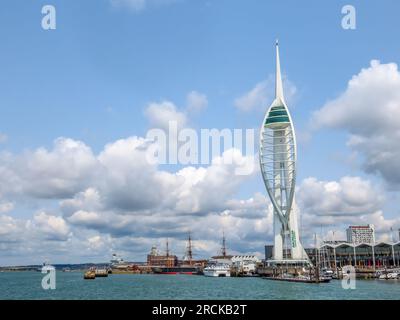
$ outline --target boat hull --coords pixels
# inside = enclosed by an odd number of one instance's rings
[[[96,274],[93,272],[87,271],[89,272],[85,272],[84,277],[85,280],[94,280],[96,278]]]
[[[230,277],[230,271],[209,271],[203,270],[204,276],[211,277]]]
[[[153,272],[156,274],[175,275],[181,274],[186,275],[198,275],[200,272],[199,268],[193,267],[161,267],[159,268],[153,268]]]
[[[288,278],[270,277],[264,277],[262,278],[267,280],[282,281],[290,282],[303,283],[327,283],[331,281],[331,279],[329,278],[323,278],[319,280],[314,279],[310,279],[292,278]]]

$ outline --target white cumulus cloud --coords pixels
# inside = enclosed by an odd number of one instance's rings
[[[170,121],[177,122],[178,129],[184,128],[187,123],[187,117],[185,113],[178,110],[178,109],[172,102],[166,101],[158,103],[150,103],[146,109],[145,114],[149,121],[151,126],[154,128],[159,128],[168,131]]]
[[[65,220],[61,217],[52,215],[45,212],[41,212],[34,215],[32,222],[32,226],[34,230],[45,237],[45,239],[54,240],[66,240],[70,233],[70,229],[68,225]]]
[[[379,61],[373,60],[368,68],[363,69],[350,80],[345,91],[335,99],[327,103],[313,115],[312,124],[317,129],[326,127],[343,129],[349,132],[348,147],[362,156],[362,167],[368,173],[376,173],[383,177],[390,185],[398,187],[400,183],[400,150],[399,146],[400,136],[400,73],[396,63],[381,64]]]

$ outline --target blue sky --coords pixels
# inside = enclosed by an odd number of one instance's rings
[[[284,72],[299,89],[299,98],[293,112],[298,127],[305,126],[312,110],[344,90],[347,80],[376,57],[384,62],[398,61],[400,44],[392,38],[399,5],[394,1],[365,3],[354,1],[357,11],[358,30],[345,32],[340,26],[343,0],[323,4],[318,1],[307,1],[300,7],[292,1],[273,2],[269,1],[181,1],[160,7],[152,8],[137,13],[127,8],[113,8],[108,0],[100,1],[53,1],[57,11],[57,30],[45,32],[40,28],[41,8],[45,1],[9,1],[2,5],[0,34],[2,39],[1,76],[1,114],[3,130],[10,135],[10,147],[16,150],[50,144],[54,137],[62,135],[82,139],[98,150],[107,142],[116,138],[145,132],[142,111],[148,102],[166,98],[182,105],[186,93],[194,89],[207,94],[211,106],[197,123],[211,127],[232,127],[244,123],[258,124],[259,118],[240,119],[231,104],[234,98],[274,72],[274,55],[273,44],[277,37],[281,41]],[[112,118],[107,112],[107,107],[116,110]]]
[[[145,111],[150,102],[173,101],[178,111],[185,108],[187,94],[193,90],[207,96],[208,105],[202,112],[189,118],[193,128],[258,128],[268,104],[249,112],[240,111],[235,106],[235,100],[275,73],[275,39],[279,37],[283,73],[296,91],[289,106],[299,135],[308,139],[299,139],[298,186],[306,178],[313,177],[322,182],[337,181],[346,176],[358,177],[381,187],[386,200],[379,204],[386,218],[397,219],[398,210],[391,200],[398,200],[397,183],[388,183],[378,170],[365,170],[364,159],[370,154],[363,149],[351,159],[352,149],[346,144],[352,129],[340,124],[322,124],[323,129],[311,130],[313,113],[345,92],[349,80],[376,59],[383,64],[400,62],[400,42],[396,41],[400,3],[396,1],[302,1],[275,1],[207,0],[149,1],[144,9],[136,10],[125,1],[96,0],[78,1],[40,1],[4,0],[0,14],[0,133],[8,137],[0,146],[0,150],[20,158],[42,147],[52,151],[54,139],[63,137],[82,142],[97,156],[106,144],[133,136],[144,137],[149,126]],[[13,211],[2,213],[15,219],[28,219],[41,210],[48,210],[57,217],[63,216],[58,203],[74,196],[45,196],[7,195],[4,191],[3,200],[13,202]],[[238,186],[227,198],[248,199],[258,192],[266,194],[260,176],[256,175]],[[57,11],[57,30],[44,31],[41,27],[41,7],[46,4],[53,4]],[[341,8],[348,3],[357,9],[357,30],[344,30],[341,26]],[[91,237],[118,237],[107,230],[88,227]],[[113,243],[112,248],[138,260],[147,247],[146,243],[136,256],[120,245]],[[75,260],[105,259],[106,255],[87,253],[86,257],[72,254]],[[12,258],[0,252],[2,264],[22,261],[17,254]],[[238,238],[232,243],[233,250],[244,251]],[[273,95],[273,85],[266,86],[266,95]],[[168,167],[167,172],[175,172],[183,167]],[[260,246],[251,250],[263,252]],[[169,232],[160,232],[160,239]],[[53,260],[60,259],[55,253]]]

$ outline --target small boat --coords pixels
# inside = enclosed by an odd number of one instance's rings
[[[203,270],[204,276],[213,277],[230,277],[231,275],[230,265],[223,263],[215,263],[217,264],[213,264],[209,265]]]
[[[379,280],[394,280],[399,278],[399,274],[395,272],[389,272],[391,273],[386,273],[382,274],[379,276]]]
[[[95,269],[94,274],[95,272],[95,277],[108,277],[108,270],[106,268],[103,268],[99,269]]]
[[[94,268],[90,268],[89,270],[84,273],[84,279],[88,280],[92,280],[96,278],[96,273]]]
[[[84,279],[89,280],[95,279],[96,277],[96,276],[95,272],[91,271],[88,271],[84,273]]]
[[[333,278],[335,274],[333,270],[327,268],[323,268],[321,271],[323,277],[330,278],[332,279]]]
[[[388,273],[387,276],[388,279],[397,279],[399,278],[399,274],[395,272],[390,272],[392,273]]]

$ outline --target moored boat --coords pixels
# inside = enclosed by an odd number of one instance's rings
[[[308,283],[327,283],[331,281],[331,278],[320,278],[319,280],[307,278],[295,277],[291,278],[275,277],[264,277],[264,279],[268,280],[285,281],[289,282]]]
[[[323,276],[315,277],[308,275],[296,275],[284,274],[279,276],[273,277],[264,277],[262,278],[267,280],[284,281],[291,282],[306,283],[327,283],[331,281],[333,279],[330,277],[325,277]]]
[[[204,276],[213,277],[230,277],[231,275],[230,265],[229,264],[221,263],[215,263],[217,264],[213,264],[209,265],[203,270]]]
[[[395,280],[399,278],[399,274],[395,272],[390,272],[382,274],[379,276],[379,280]]]
[[[100,269],[95,269],[95,277],[108,277],[108,270],[105,268],[100,268],[102,269],[98,268]]]
[[[88,280],[92,280],[96,278],[96,273],[94,268],[93,267],[91,268],[87,271],[84,274],[84,279]]]
[[[92,280],[96,278],[96,275],[94,271],[88,271],[84,273],[84,279],[87,280]]]
[[[174,275],[178,274],[193,275],[198,275],[200,272],[200,268],[196,266],[177,266],[175,267],[156,267],[152,268],[153,273],[158,274],[165,274]]]

